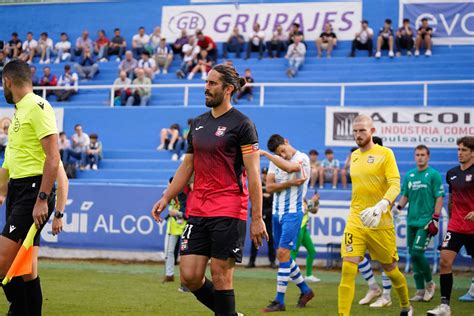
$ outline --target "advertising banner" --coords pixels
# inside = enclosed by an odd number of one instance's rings
[[[355,33],[359,30],[362,13],[362,1],[354,1],[320,2],[309,3],[305,2],[256,4],[224,5],[163,6],[162,17],[162,36],[166,38],[168,42],[173,41],[180,36],[181,29],[186,29],[190,35],[199,29],[219,43],[227,41],[234,27],[238,27],[246,39],[253,33],[252,27],[255,23],[259,23],[262,29],[266,34],[266,40],[270,39],[271,35],[278,25],[282,25],[285,32],[289,30],[292,23],[298,23],[305,36],[305,40],[314,40],[318,38],[323,29],[324,24],[328,22],[332,23],[333,29],[340,40],[352,40]]]
[[[352,121],[358,114],[364,114],[372,117],[376,130],[376,135],[382,138],[385,145],[389,147],[414,147],[422,143],[429,147],[448,148],[456,148],[456,139],[463,136],[474,135],[474,108],[463,107],[457,108],[453,107],[445,108],[397,107],[374,107],[354,108],[326,107],[326,133],[325,142],[326,146],[354,146],[355,144],[352,133]]]

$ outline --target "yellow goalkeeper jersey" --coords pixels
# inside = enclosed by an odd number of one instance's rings
[[[351,161],[350,172],[352,183],[352,195],[349,218],[347,224],[358,227],[365,227],[360,220],[360,214],[363,210],[376,204],[383,198],[389,200],[392,204],[400,192],[400,177],[394,154],[391,149],[379,145],[375,145],[369,150],[363,153],[359,149],[353,152],[351,156]],[[375,229],[384,229],[393,227],[393,219],[390,211],[383,214],[381,218],[380,225]]]

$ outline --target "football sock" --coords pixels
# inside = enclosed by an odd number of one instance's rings
[[[452,272],[447,274],[440,274],[441,295],[441,304],[445,304],[449,305],[450,301],[451,291],[452,293],[453,280],[453,276]]]
[[[396,266],[394,270],[389,271],[385,271],[386,274],[391,281],[394,289],[395,289],[399,297],[400,303],[401,308],[406,308],[410,306],[409,300],[407,283],[405,278],[398,268],[398,266]]]
[[[29,316],[42,316],[42,303],[43,299],[39,275],[36,279],[29,281],[24,282],[26,292],[27,304],[28,308]]]
[[[290,261],[286,262],[280,262],[277,277],[277,294],[275,300],[281,304],[284,304],[284,299],[287,287],[290,274]]]
[[[236,314],[235,311],[235,297],[234,290],[232,289],[230,290],[215,290],[214,292],[215,304],[215,315],[218,316],[232,316]]]
[[[301,274],[300,270],[298,266],[294,260],[290,259],[290,275],[289,275],[292,282],[294,282],[300,289],[303,294],[310,292],[311,290],[304,280]]]
[[[363,257],[363,260],[359,263],[358,268],[364,278],[367,282],[371,290],[375,290],[379,289],[379,287],[375,280],[370,262],[366,257]]]
[[[338,291],[338,316],[349,316],[350,314],[352,302],[354,297],[355,289],[355,281],[357,274],[358,267],[356,263],[351,262],[347,261],[343,261],[342,268],[342,272],[341,279]]]
[[[24,281],[23,281],[22,277],[14,277],[6,286],[2,286],[5,293],[7,299],[10,304],[9,312],[10,312],[14,315],[28,315],[27,306],[27,301]]]
[[[384,271],[383,273],[382,271],[382,278],[383,292],[383,296],[387,298],[390,298],[392,285],[390,280]]]
[[[210,309],[210,310],[215,311],[215,303],[214,286],[212,282],[206,278],[204,283],[202,287],[197,290],[193,291],[192,292],[199,301]]]

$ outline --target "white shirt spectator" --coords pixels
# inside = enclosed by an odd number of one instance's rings
[[[52,39],[48,37],[46,40],[41,39],[41,38],[38,40],[38,44],[41,45],[45,45],[47,47],[53,48],[53,43]]]
[[[71,49],[71,43],[68,41],[60,41],[55,44],[55,49],[58,50],[66,51]]]
[[[173,54],[173,52],[168,45],[164,45],[166,46],[163,48],[159,46],[156,49],[156,56],[159,57],[167,57],[169,53],[170,54]]]
[[[182,49],[183,55],[184,53],[183,60],[185,62],[191,61],[195,59],[196,59],[200,51],[200,46],[196,45],[195,45],[193,49],[193,46],[189,44],[185,44]],[[188,54],[192,49],[192,53],[188,55]]]
[[[259,44],[259,37],[260,39],[260,40],[264,40],[265,36],[265,32],[264,31],[260,31],[256,32],[254,31],[251,35],[253,45],[258,46]],[[258,38],[256,38],[253,36],[257,36]]]
[[[87,134],[83,132],[80,137],[75,132],[72,136],[71,139],[73,143],[73,150],[76,152],[82,152],[86,150],[90,143],[90,140],[88,135]]]
[[[271,39],[278,41],[283,41],[283,42],[288,40],[288,35],[284,32],[283,31],[280,35],[276,30],[273,34],[273,38]]]
[[[79,79],[77,73],[73,72],[71,72],[68,77],[66,74],[63,74],[59,77],[58,86],[63,86],[67,88],[68,89],[72,87],[77,93],[78,89],[78,81]]]
[[[22,48],[23,52],[30,52],[31,49],[36,49],[38,46],[38,42],[36,40],[32,39],[31,41],[25,40],[23,43]]]
[[[156,49],[158,47],[161,40],[161,36],[160,35],[156,35],[153,33],[149,35],[149,45],[154,49]]]
[[[367,43],[369,36],[373,35],[373,29],[369,27],[365,30],[361,29],[359,33],[359,41],[363,44]]]
[[[132,41],[136,43],[135,44],[137,48],[144,47],[149,43],[150,39],[149,35],[145,34],[142,36],[139,35],[141,34],[137,34],[133,36]]]
[[[130,78],[125,78],[125,80],[122,80],[120,77],[116,79],[115,80],[113,84],[115,88],[122,89],[126,89],[130,86],[132,82]]]
[[[297,46],[296,43],[291,44],[288,48],[287,55],[286,53],[286,58],[305,58],[306,51],[306,47],[303,43],[299,42]]]
[[[150,58],[146,61],[142,59],[139,60],[137,68],[154,68],[156,67],[156,63],[154,59]]]

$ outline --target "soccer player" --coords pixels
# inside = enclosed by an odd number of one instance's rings
[[[15,104],[15,114],[8,134],[9,138],[4,162],[2,168],[8,170],[9,180],[6,202],[7,207],[6,212],[7,221],[0,237],[0,276],[5,276],[21,245],[20,241],[24,240],[31,225],[35,223],[39,230],[34,240],[32,273],[14,279],[3,288],[7,298],[12,304],[11,312],[15,315],[41,315],[42,305],[42,293],[37,267],[40,232],[54,209],[55,203],[55,195],[53,186],[57,176],[60,159],[58,145],[58,136],[54,111],[48,101],[34,94],[32,86],[31,73],[28,64],[19,60],[12,60],[3,68],[3,85],[5,98],[8,104]]]
[[[433,297],[435,290],[435,283],[433,282],[431,269],[427,260],[424,255],[426,249],[432,236],[433,238],[438,232],[438,222],[443,204],[444,188],[442,182],[441,176],[437,170],[428,165],[430,155],[430,151],[428,147],[424,145],[418,145],[415,149],[415,159],[417,167],[408,171],[403,183],[401,197],[396,208],[401,211],[409,202],[407,217],[407,246],[412,260],[415,283],[417,291],[414,297],[409,300],[414,301],[430,301]]]
[[[269,240],[262,217],[262,193],[260,177],[260,159],[257,132],[254,124],[250,119],[233,107],[230,102],[232,95],[245,84],[245,80],[239,76],[233,67],[224,65],[217,65],[209,72],[205,87],[206,104],[211,110],[193,119],[188,137],[188,149],[183,162],[177,170],[173,180],[161,199],[153,206],[152,215],[156,221],[161,221],[160,215],[170,200],[180,192],[188,182],[194,171],[194,187],[188,198],[186,212],[189,217],[187,225],[183,233],[180,250],[181,254],[180,273],[182,282],[195,295],[198,300],[218,315],[237,315],[235,311],[235,299],[233,287],[233,275],[235,262],[241,262],[244,245],[249,194],[252,207],[252,221],[250,227],[250,236],[257,247],[261,246],[263,239]],[[211,258],[211,269],[212,281],[205,278],[206,265]]]
[[[390,149],[374,144],[372,138],[375,131],[371,117],[360,115],[353,120],[353,130],[354,138],[359,148],[351,154],[351,166],[350,173],[352,181],[352,195],[351,208],[344,234],[341,250],[343,260],[342,273],[338,295],[338,308],[339,316],[349,316],[355,290],[355,280],[359,264],[367,249],[373,260],[378,260],[387,274],[399,296],[401,308],[401,315],[412,315],[413,311],[408,298],[408,290],[405,278],[398,268],[397,264],[398,258],[393,220],[389,205],[396,199],[400,191],[400,177],[394,155]]]
[[[267,192],[274,193],[273,204],[273,234],[279,265],[277,276],[277,293],[275,298],[262,312],[286,311],[284,299],[289,279],[296,283],[301,292],[296,307],[305,307],[308,301],[314,297],[314,293],[308,286],[301,275],[299,267],[291,258],[291,252],[296,246],[299,231],[304,214],[303,207],[303,201],[306,196],[310,173],[310,164],[308,156],[292,147],[287,140],[275,133],[269,138],[267,148],[276,155],[272,155],[264,150],[260,150],[261,155],[269,159],[270,163],[267,178]]]
[[[437,307],[427,312],[428,315],[440,315],[447,316],[451,315],[450,305],[450,299],[453,283],[452,265],[460,249],[464,246],[469,256],[474,257],[474,136],[465,136],[457,140],[459,166],[451,169],[447,173],[446,178],[449,188],[449,192],[448,209],[450,216],[448,224],[448,230],[441,246],[440,271],[441,304]],[[431,228],[437,230],[437,222],[435,218]]]

